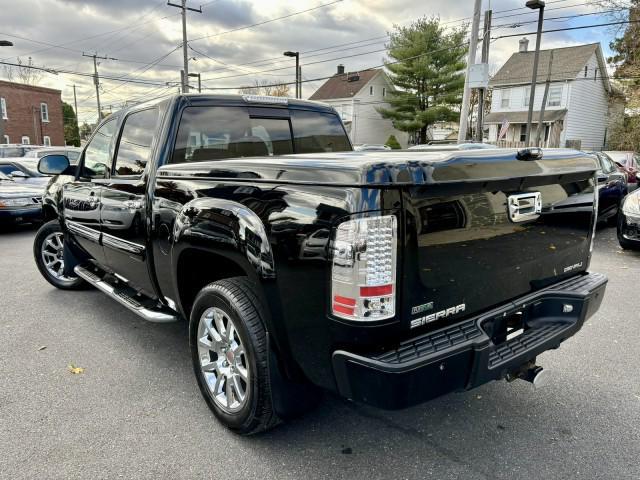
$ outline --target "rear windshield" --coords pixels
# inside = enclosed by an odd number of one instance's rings
[[[347,136],[337,115],[307,111],[240,107],[187,107],[182,115],[175,147],[171,163],[178,163],[217,160],[229,158],[284,155],[295,153],[311,153],[349,151],[351,147]]]
[[[23,157],[26,151],[24,147],[2,147],[0,150],[0,158],[10,158]]]

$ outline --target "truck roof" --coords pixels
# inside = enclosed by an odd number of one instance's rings
[[[115,112],[119,114],[129,112],[129,111],[164,103],[181,102],[189,105],[200,106],[256,106],[274,108],[296,108],[315,111],[322,113],[334,113],[335,111],[332,106],[319,102],[297,99],[286,97],[275,97],[259,95],[225,94],[211,94],[192,93],[188,94],[178,94],[148,101],[130,106]]]

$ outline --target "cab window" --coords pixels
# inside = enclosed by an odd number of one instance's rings
[[[120,176],[131,175],[141,175],[143,172],[149,160],[159,118],[159,108],[152,108],[130,114],[126,117],[117,149],[115,164],[115,174]]]
[[[93,178],[107,178],[111,169],[111,162],[110,147],[111,141],[116,129],[116,118],[109,120],[98,129],[86,148],[84,156],[83,176]]]

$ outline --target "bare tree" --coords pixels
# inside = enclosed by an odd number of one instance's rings
[[[263,95],[281,97],[287,97],[291,95],[290,86],[279,80],[256,80],[254,82],[254,86],[240,88],[238,92],[242,94]]]
[[[4,66],[5,75],[10,82],[16,82],[31,85],[36,85],[42,78],[43,74],[42,70],[33,68],[33,62],[31,57],[28,57],[28,61],[26,63],[19,57],[17,57],[17,66],[9,65]]]

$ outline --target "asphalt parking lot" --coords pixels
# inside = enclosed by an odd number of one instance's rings
[[[640,255],[621,251],[613,229],[600,230],[591,269],[607,274],[610,280],[603,306],[582,331],[559,349],[540,356],[538,362],[552,373],[548,387],[535,391],[525,382],[496,382],[467,393],[454,394],[405,411],[389,412],[352,404],[328,394],[317,410],[266,434],[246,439],[233,435],[218,424],[201,398],[191,369],[185,324],[149,325],[97,291],[65,292],[55,290],[41,278],[31,257],[33,228],[22,228],[0,232],[0,478],[219,478],[238,479],[323,478],[376,479],[435,478],[507,479],[558,478],[640,478],[640,310],[638,306]],[[84,373],[72,375],[68,365],[84,368]]]

